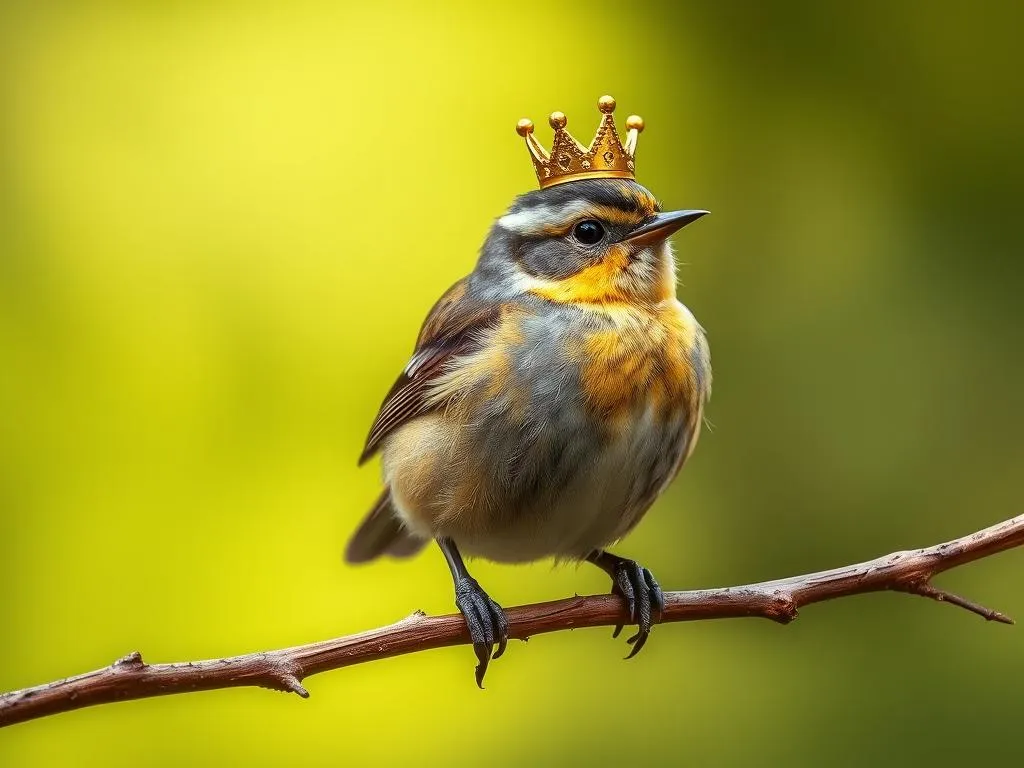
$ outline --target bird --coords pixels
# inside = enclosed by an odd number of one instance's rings
[[[360,465],[380,452],[384,489],[346,546],[347,563],[365,563],[381,556],[411,557],[433,541],[447,560],[454,584],[456,606],[465,619],[477,659],[474,678],[481,688],[490,661],[505,653],[510,627],[503,609],[470,574],[463,556],[510,564],[546,560],[592,563],[607,573],[636,630],[627,659],[641,651],[665,607],[663,591],[649,569],[607,550],[632,530],[681,469],[697,443],[712,381],[709,347],[703,327],[676,297],[676,267],[669,236],[708,213],[697,208],[664,212],[656,198],[635,180],[636,143],[645,122],[635,114],[626,119],[627,136],[623,142],[614,123],[615,99],[604,95],[597,103],[602,118],[593,141],[585,147],[569,134],[564,113],[552,112],[553,146],[547,152],[535,138],[533,122],[524,118],[515,126],[531,154],[540,187],[519,196],[490,228],[473,271],[444,293],[426,316],[409,361],[385,397],[366,441]]]

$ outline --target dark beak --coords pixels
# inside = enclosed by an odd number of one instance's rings
[[[662,241],[681,228],[709,213],[705,210],[683,210],[656,214],[652,221],[635,228],[624,238],[624,242],[641,247]]]

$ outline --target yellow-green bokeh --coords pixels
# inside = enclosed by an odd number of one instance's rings
[[[648,121],[639,152],[639,178],[669,205],[714,212],[678,236],[684,298],[709,330],[717,379],[708,432],[680,480],[620,550],[647,563],[668,587],[707,586],[776,577],[942,540],[1018,513],[1024,462],[1022,196],[1024,189],[1021,5],[741,3],[459,5],[173,2],[136,4],[4,4],[0,20],[0,691],[98,667],[136,648],[151,662],[205,658],[310,641],[377,626],[412,612],[453,609],[444,560],[431,550],[411,563],[344,567],[343,543],[379,489],[376,467],[354,467],[366,429],[436,295],[471,268],[488,223],[535,180],[513,123],[561,108],[582,137],[596,124],[595,98],[608,91]],[[436,651],[312,677],[310,701],[247,688],[89,709],[0,731],[0,765],[566,765],[570,764],[809,765],[959,764],[1014,756],[1024,693],[1024,633],[920,600],[885,594],[812,607],[790,628],[752,620],[660,627],[642,656],[623,664],[624,645],[601,629],[551,635],[513,646],[477,691],[468,648]],[[597,569],[475,565],[475,574],[504,605],[606,589]],[[1023,558],[1014,552],[946,576],[942,583],[1024,618]]]

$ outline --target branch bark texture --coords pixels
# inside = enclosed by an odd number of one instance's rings
[[[471,642],[463,618],[458,614],[430,617],[418,612],[395,624],[349,636],[289,648],[211,660],[164,664],[146,664],[139,652],[133,652],[102,669],[26,689],[0,694],[0,727],[89,706],[149,697],[242,686],[259,686],[309,697],[302,680],[316,674],[383,658]],[[819,572],[742,586],[666,593],[665,622],[758,616],[785,624],[797,617],[798,608],[817,602],[857,594],[893,590],[951,603],[992,621],[1013,624],[1007,616],[931,585],[933,576],[981,558],[1024,545],[1024,514],[968,535],[930,547],[893,553],[873,560]],[[627,620],[620,598],[610,595],[576,597],[507,609],[511,637],[524,640],[537,634],[584,627],[613,626]]]

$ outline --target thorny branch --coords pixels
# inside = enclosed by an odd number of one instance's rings
[[[301,682],[312,675],[356,664],[470,641],[463,618],[458,614],[430,617],[419,612],[390,626],[340,638],[290,648],[190,663],[146,664],[138,652],[130,653],[107,667],[70,678],[0,695],[0,727],[94,705],[164,695],[242,686],[259,686],[309,697]],[[1024,514],[961,538],[927,548],[893,553],[873,560],[831,570],[743,586],[667,593],[663,622],[758,616],[785,624],[795,618],[799,608],[817,602],[857,594],[889,590],[905,592],[956,605],[992,621],[1013,624],[1009,617],[931,585],[931,579],[936,575],[969,562],[1024,545]],[[603,595],[571,598],[507,609],[512,638],[526,639],[532,635],[582,627],[613,626],[627,619],[619,597]]]

